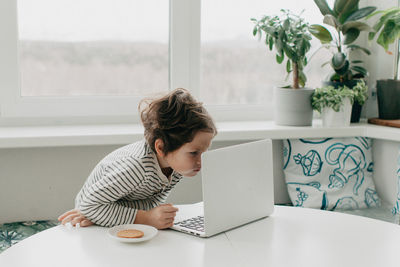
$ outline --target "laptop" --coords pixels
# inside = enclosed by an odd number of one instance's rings
[[[246,143],[208,151],[202,154],[202,169],[200,173],[202,180],[202,184],[203,202],[187,205],[176,205],[179,209],[176,216],[172,229],[186,233],[202,237],[209,237],[228,230],[268,216],[272,214],[274,206],[273,183],[272,144],[271,140],[264,140]]]

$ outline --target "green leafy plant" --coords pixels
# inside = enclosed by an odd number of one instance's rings
[[[323,23],[334,28],[332,33],[322,25],[314,24],[310,26],[310,33],[320,40],[324,47],[334,50],[331,60],[323,65],[330,63],[335,73],[330,77],[330,81],[346,82],[350,80],[362,78],[368,75],[367,69],[359,65],[364,61],[359,60],[349,61],[349,52],[353,50],[359,50],[368,55],[371,54],[369,50],[353,43],[356,41],[362,31],[372,32],[373,30],[369,25],[359,20],[366,17],[376,10],[376,7],[370,6],[359,9],[359,0],[335,0],[333,8],[329,6],[326,0],[314,0],[324,18]]]
[[[392,54],[389,50],[389,45],[393,43],[400,38],[400,8],[391,8],[382,11],[378,11],[373,13],[367,17],[368,19],[372,17],[377,15],[381,15],[377,21],[373,26],[374,32],[369,33],[368,40],[373,40],[378,33],[378,36],[376,42],[384,48],[387,53]],[[398,75],[398,71],[399,57],[400,56],[399,49],[400,47],[396,47],[397,51],[396,56],[396,61],[394,75],[394,80],[397,80]]]
[[[364,80],[359,80],[358,82],[352,89],[354,97],[354,101],[360,104],[361,105],[365,104],[365,103],[368,98],[368,87],[365,82]]]
[[[321,113],[323,108],[329,107],[338,112],[343,104],[344,98],[349,98],[352,104],[354,100],[354,96],[351,89],[346,86],[341,87],[336,89],[332,86],[325,86],[327,87],[317,88],[313,94],[311,102],[312,104],[312,108],[320,113]]]
[[[351,89],[346,86],[343,86],[336,89],[331,86],[326,86],[321,88],[317,88],[314,92],[311,100],[312,108],[320,113],[321,113],[323,108],[328,107],[332,108],[334,111],[338,112],[343,104],[344,98],[349,98],[351,103],[358,101],[361,105],[365,103],[367,96],[368,88],[364,81],[361,80]]]
[[[264,16],[259,20],[252,18],[251,19],[255,24],[253,31],[254,36],[258,35],[261,40],[263,32],[265,36],[265,43],[269,48],[270,52],[275,46],[276,54],[276,61],[281,64],[287,56],[286,69],[288,75],[293,72],[293,79],[292,88],[298,89],[301,85],[303,88],[307,80],[303,70],[304,67],[307,63],[306,53],[310,50],[311,46],[310,42],[312,38],[309,32],[309,24],[304,21],[300,16],[292,14],[290,11],[282,9],[283,16]]]

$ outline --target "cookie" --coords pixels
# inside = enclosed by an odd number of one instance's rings
[[[144,233],[142,231],[134,229],[128,229],[126,230],[122,230],[117,233],[117,236],[123,238],[140,238],[144,236]]]

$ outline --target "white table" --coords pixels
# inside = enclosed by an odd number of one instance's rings
[[[150,241],[141,243],[121,243],[108,237],[106,228],[94,226],[86,228],[70,229],[60,226],[41,232],[22,241],[0,254],[0,266],[21,267],[36,266],[40,267],[83,266],[88,267],[115,266],[119,267],[128,266],[172,266],[176,267],[207,266],[247,266],[293,266],[297,267],[306,266],[341,266],[383,266],[387,267],[400,265],[400,226],[376,220],[346,214],[299,208],[276,206],[272,216],[232,230],[210,238],[204,239],[169,230],[159,231],[158,235]]]

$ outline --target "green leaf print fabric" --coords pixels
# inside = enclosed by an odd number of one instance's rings
[[[58,221],[26,221],[28,222],[23,222],[7,223],[0,225],[0,253],[13,245],[26,238],[32,235],[37,233],[55,226],[59,224]]]

